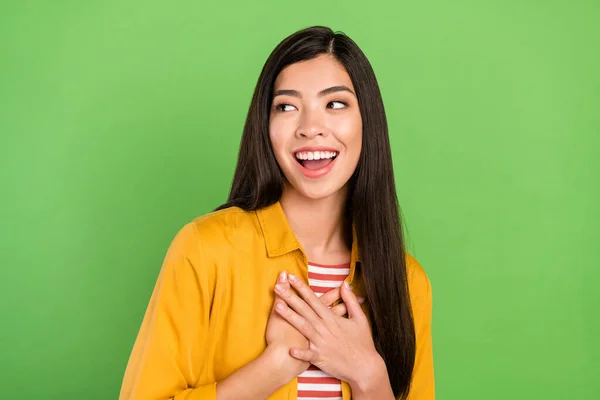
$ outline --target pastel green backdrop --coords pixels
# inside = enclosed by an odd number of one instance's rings
[[[599,274],[598,149],[600,80],[598,76],[600,7],[596,1],[513,1],[253,2],[107,0],[103,1],[7,2],[0,5],[0,227],[1,397],[15,399],[116,399],[125,366],[166,249],[175,233],[185,223],[224,202],[233,173],[243,124],[257,76],[272,48],[287,35],[308,25],[323,24],[347,33],[363,48],[377,73],[388,115],[397,182],[411,249],[431,277],[434,294],[433,336],[438,399],[598,399]]]

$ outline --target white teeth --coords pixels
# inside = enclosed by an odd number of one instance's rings
[[[296,158],[300,160],[312,160],[329,159],[335,157],[337,154],[337,152],[323,151],[317,151],[315,152],[299,152],[295,154]]]

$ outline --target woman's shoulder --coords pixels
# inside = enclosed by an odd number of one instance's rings
[[[260,233],[260,230],[255,211],[246,211],[238,207],[234,206],[217,210],[199,216],[193,219],[183,226],[179,234],[199,240],[207,247],[213,247],[221,244],[232,243],[232,237],[242,237]]]
[[[253,211],[247,211],[235,206],[229,207],[210,212],[199,216],[190,221],[199,231],[211,230],[221,228],[230,228],[240,223],[249,222],[256,219],[255,212]]]
[[[233,254],[242,254],[246,251],[251,251],[261,239],[260,230],[255,212],[248,211],[235,207],[230,207],[199,216],[191,220],[182,226],[176,234],[171,243],[167,252],[170,259],[190,263],[196,268],[202,266],[205,271],[208,265],[214,264],[225,256]]]

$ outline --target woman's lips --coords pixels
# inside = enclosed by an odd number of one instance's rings
[[[325,159],[313,160],[299,160],[302,165],[303,166],[308,169],[313,170],[317,170],[326,166],[332,162],[334,160],[331,158],[323,158]]]
[[[322,177],[328,174],[331,170],[339,157],[339,155],[332,159],[312,160],[302,160],[305,162],[313,163],[312,167],[317,167],[315,168],[308,168],[301,164],[301,160],[296,159],[296,164],[300,170],[303,175],[309,178],[313,179]],[[324,161],[327,163],[323,166],[315,165],[315,163],[320,163]]]

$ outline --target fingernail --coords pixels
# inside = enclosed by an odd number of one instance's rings
[[[287,280],[287,273],[286,271],[282,271],[279,276],[279,282],[286,282]]]
[[[352,289],[348,282],[346,281],[344,281],[344,286],[345,284],[346,289],[351,290],[352,290]]]
[[[294,282],[296,282],[298,279],[298,277],[292,274],[289,274],[289,281]]]
[[[280,302],[279,301],[276,305],[276,309],[280,311],[282,311],[286,308],[285,307],[284,303]]]
[[[279,293],[283,292],[284,290],[284,286],[279,283],[277,285],[276,283],[274,290]]]
[[[359,303],[364,303],[365,299],[366,298],[360,297],[357,298],[357,299]]]

